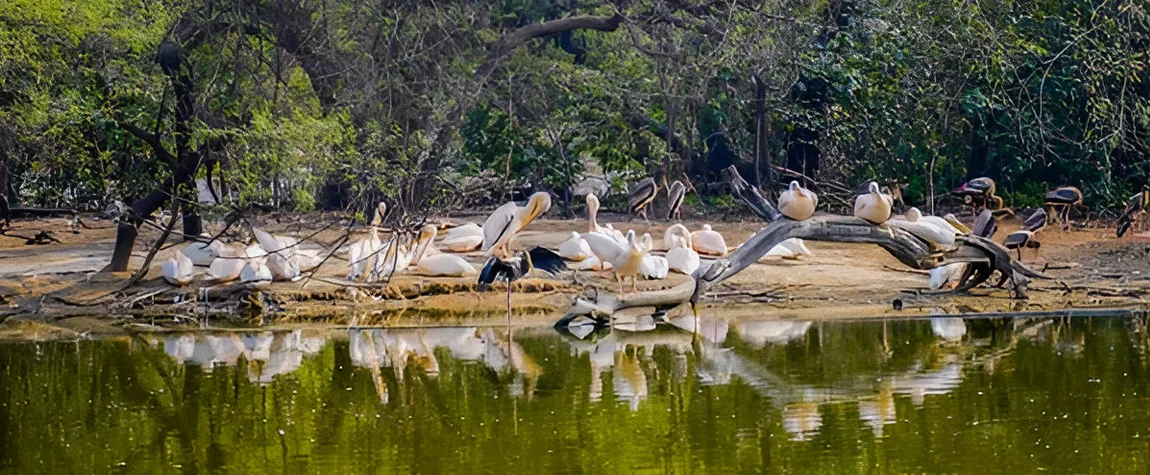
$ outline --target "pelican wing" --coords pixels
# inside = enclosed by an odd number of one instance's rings
[[[602,261],[610,264],[615,267],[619,267],[626,262],[628,254],[628,250],[626,245],[620,243],[613,238],[599,233],[583,233],[582,236],[589,246],[594,254]]]
[[[513,202],[508,202],[495,210],[487,219],[484,223],[482,229],[484,238],[481,250],[488,251],[505,236],[511,233],[518,231],[518,222],[516,218],[518,213],[518,206]]]

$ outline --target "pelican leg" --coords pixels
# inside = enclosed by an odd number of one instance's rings
[[[615,274],[615,279],[619,286],[619,294],[620,296],[624,294],[624,285],[623,280],[617,272]]]

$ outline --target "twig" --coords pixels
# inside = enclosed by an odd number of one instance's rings
[[[897,268],[884,264],[882,267],[887,270],[898,272],[914,274],[921,275],[929,275],[930,273],[929,271],[916,269],[907,269]]]

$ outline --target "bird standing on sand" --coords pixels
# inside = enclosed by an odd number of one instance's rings
[[[1140,223],[1142,217],[1146,212],[1150,211],[1150,185],[1144,185],[1143,190],[1130,198],[1119,220],[1116,232],[1119,239],[1132,227]]]
[[[658,187],[653,178],[648,177],[637,183],[632,189],[629,194],[629,199],[628,203],[629,211],[632,215],[637,214],[643,217],[644,221],[648,220],[646,209],[655,198],[657,194]]]
[[[1075,187],[1061,187],[1047,193],[1043,206],[1059,211],[1057,215],[1065,231],[1070,230],[1070,222],[1069,215],[1071,207],[1081,205],[1083,200],[1083,195],[1081,191]]]
[[[685,197],[686,189],[685,185],[680,181],[676,180],[668,187],[668,220],[674,220],[676,221],[681,219],[681,207]]]
[[[996,195],[996,184],[993,179],[986,177],[980,177],[969,180],[958,188],[952,190],[951,194],[962,197],[970,202],[973,208],[972,213],[977,214],[984,209],[997,209],[1002,208],[1003,204],[1002,198]]]
[[[632,292],[636,290],[636,277],[641,263],[646,252],[636,238],[634,230],[629,230],[625,237],[626,244],[622,244],[610,237],[599,233],[586,233],[582,235],[594,253],[602,262],[611,264],[622,295],[624,288],[624,280],[629,276],[632,280]]]
[[[1046,226],[1047,220],[1047,213],[1043,210],[1038,210],[1025,220],[1023,224],[1023,229],[1011,233],[1004,239],[1004,246],[1008,249],[1017,250],[1019,262],[1022,260],[1021,253],[1022,248],[1026,248],[1037,249],[1041,247],[1041,243],[1035,238],[1035,234]]]
[[[548,211],[551,206],[551,198],[549,194],[544,192],[539,192],[530,196],[526,205],[520,206],[513,202],[509,202],[496,209],[482,225],[484,238],[480,249],[497,258],[510,258],[512,254],[510,245],[516,234],[537,218]]]

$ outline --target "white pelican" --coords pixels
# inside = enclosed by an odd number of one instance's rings
[[[398,243],[398,238],[394,238],[391,242],[384,244],[383,248],[375,262],[372,272],[372,277],[377,279],[384,276],[389,278],[407,269],[412,264],[416,257],[425,254],[434,236],[435,228],[431,224],[421,229],[420,234],[407,246]]]
[[[434,249],[432,243],[437,233],[435,226],[431,225],[426,225],[423,232],[431,237],[425,239],[420,247],[424,248],[423,252],[417,253],[413,262],[420,274],[432,276],[446,276],[455,277],[477,275],[478,271],[469,263],[458,256],[447,254],[423,255]]]
[[[299,240],[293,237],[283,236],[275,236],[256,227],[252,227],[252,231],[260,246],[268,253],[279,253],[284,254],[284,257],[289,257],[295,253],[299,244]]]
[[[220,249],[224,247],[224,243],[220,242],[219,240],[213,241],[209,244],[205,241],[211,240],[211,235],[204,233],[199,236],[204,240],[190,243],[181,251],[192,261],[195,266],[210,266],[215,258],[218,257]]]
[[[701,230],[691,234],[691,242],[693,249],[702,255],[723,256],[727,254],[727,248],[725,240],[721,234],[713,230],[709,224],[704,224]]]
[[[299,277],[301,270],[297,261],[293,259],[296,256],[286,257],[281,253],[270,253],[266,260],[266,266],[274,280],[279,281],[290,281]]]
[[[660,280],[667,277],[669,269],[669,262],[664,256],[644,255],[639,265],[638,273],[648,279]]]
[[[958,235],[968,234],[946,219],[942,217],[927,215],[921,215],[921,211],[920,213],[919,221],[921,221],[935,226],[945,231]]]
[[[691,247],[691,232],[683,225],[678,223],[668,227],[664,234],[664,245],[668,250],[676,248],[678,245],[682,244],[687,247]]]
[[[536,218],[548,211],[551,206],[551,196],[545,192],[539,192],[532,195],[525,206],[520,207],[513,202],[507,203],[495,210],[492,215],[488,217],[483,226],[484,239],[481,249],[490,255],[501,258],[508,258],[512,255],[510,244],[516,234]]]
[[[565,259],[569,261],[580,262],[594,255],[586,242],[577,232],[571,232],[571,237],[560,245],[558,250],[558,254]]]
[[[689,275],[699,268],[700,262],[699,254],[690,246],[690,240],[691,236],[686,227],[680,224],[676,224],[668,228],[664,237],[667,248],[666,258],[669,270]]]
[[[954,246],[956,237],[954,228],[948,224],[946,229],[940,227],[921,220],[921,212],[916,208],[912,207],[905,214],[905,220],[891,219],[887,221],[887,225],[902,229],[926,241],[933,247],[941,249],[948,249]]]
[[[194,267],[193,263],[182,251],[177,251],[174,256],[165,261],[161,265],[161,272],[164,280],[173,285],[180,286],[186,285],[192,282]]]
[[[946,214],[943,218],[946,222],[950,224],[963,234],[972,234],[971,228],[966,225],[959,220],[954,214]]]
[[[943,288],[950,282],[959,278],[965,269],[966,263],[956,263],[933,268],[929,270],[930,275],[929,288],[932,290],[938,290]]]
[[[249,259],[241,270],[240,281],[244,283],[272,281],[274,276],[261,259]]]
[[[352,243],[349,247],[349,265],[350,269],[348,280],[353,281],[364,276],[368,269],[373,268],[382,244],[378,234],[378,227],[386,213],[386,206],[385,202],[380,202],[372,219],[368,236]]]
[[[596,232],[606,234],[612,234],[608,228],[601,226],[597,223],[597,214],[600,207],[600,203],[597,197],[592,193],[588,193],[585,198],[587,215],[589,224],[588,232]]]
[[[614,269],[616,280],[620,286],[620,294],[623,294],[623,280],[629,276],[632,280],[632,291],[636,291],[636,277],[644,254],[635,238],[635,232],[631,229],[626,235],[627,245],[622,245],[612,238],[598,233],[586,233],[582,235],[592,250],[603,262],[610,263]]]
[[[778,207],[780,212],[785,216],[793,220],[800,221],[805,220],[813,216],[817,206],[818,200],[817,194],[800,186],[797,181],[792,181],[788,189],[782,192],[778,201]]]
[[[208,276],[213,280],[220,282],[227,282],[241,278],[241,273],[248,261],[257,260],[261,255],[262,249],[258,249],[258,246],[251,246],[246,248],[239,244],[231,244],[223,246],[219,250],[219,256],[213,261],[209,267]]]
[[[890,218],[892,203],[890,195],[881,193],[878,184],[872,181],[868,185],[868,193],[860,195],[856,198],[854,210],[854,216],[864,219],[874,224],[881,224],[885,222]]]
[[[446,251],[459,253],[466,252],[471,252],[479,249],[483,242],[483,229],[478,225],[470,222],[463,225],[452,228],[445,232],[442,240],[439,244],[439,248]]]
[[[597,271],[610,269],[610,264],[602,261],[596,256],[593,254],[581,261],[575,262],[568,262],[567,267],[571,270],[595,270]]]
[[[813,254],[805,245],[802,239],[796,238],[788,238],[778,244],[768,251],[767,256],[777,256],[786,259],[797,259],[802,256]]]

